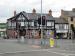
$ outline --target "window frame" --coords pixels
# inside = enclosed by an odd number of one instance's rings
[[[73,21],[73,17],[71,17],[71,21]]]

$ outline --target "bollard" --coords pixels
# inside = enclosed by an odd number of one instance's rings
[[[20,40],[23,44],[24,42],[24,36],[21,36],[21,40]]]

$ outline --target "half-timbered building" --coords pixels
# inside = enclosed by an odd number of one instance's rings
[[[46,36],[49,34],[51,34],[49,33],[53,31],[54,33],[55,27],[55,20],[54,20],[52,15],[50,14],[51,12],[50,10],[48,14],[41,14],[43,15],[41,16],[45,16],[45,25],[39,25],[38,23],[38,19],[41,15],[40,13],[36,13],[35,9],[33,9],[33,13],[28,13],[24,12],[24,11],[19,13],[12,17],[7,20],[7,26],[8,24],[7,32],[7,36],[10,38],[17,38],[17,37],[22,35],[26,37],[27,38],[40,38],[41,34],[41,28],[42,28],[44,33],[42,33]],[[19,33],[20,33],[20,34],[19,35]]]
[[[38,20],[41,16],[42,15],[40,13],[36,13],[36,11],[37,10],[33,9],[32,13],[27,13],[23,11],[17,14],[16,14],[12,17],[7,20],[7,26],[8,24],[7,32],[7,36],[10,38],[17,38],[21,36],[24,36],[26,38],[41,38],[41,27],[43,32],[44,37],[49,38],[50,38],[49,34],[50,36],[51,32],[54,32],[54,36],[56,31],[57,35],[56,33],[57,36],[58,34],[59,38],[63,38],[65,35],[67,39],[68,35],[67,36],[68,33],[68,22],[67,22],[64,20],[60,18],[55,18],[52,16],[52,12],[50,9],[48,14],[46,13],[45,15],[43,12],[42,16],[46,17],[45,18],[45,25],[42,25],[38,23],[40,21]],[[59,36],[60,34],[62,36]]]

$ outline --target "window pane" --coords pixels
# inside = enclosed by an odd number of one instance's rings
[[[21,26],[24,26],[24,22],[21,22]]]
[[[35,20],[34,25],[35,26],[37,26],[37,22]]]
[[[60,24],[59,27],[59,29],[63,30],[64,29],[64,25],[62,24]]]
[[[66,29],[68,29],[68,25],[66,25]]]
[[[34,22],[31,22],[32,26],[34,26]]]
[[[71,21],[73,21],[73,17],[71,17]]]
[[[47,26],[51,26],[51,22],[47,22]]]
[[[59,24],[56,24],[55,27],[57,29],[59,29]]]
[[[54,22],[51,22],[52,26],[54,26]]]
[[[28,26],[28,22],[25,22],[25,26]]]
[[[34,26],[34,22],[29,22],[29,26]]]

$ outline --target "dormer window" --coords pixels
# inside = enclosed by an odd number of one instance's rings
[[[71,21],[73,21],[73,17],[71,17]]]

